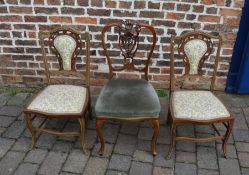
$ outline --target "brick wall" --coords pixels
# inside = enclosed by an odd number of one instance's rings
[[[91,67],[92,77],[91,81],[92,85],[101,85],[106,81],[108,72],[106,61],[101,47],[100,34],[102,27],[107,23],[122,19],[131,19],[151,24],[156,28],[157,34],[157,44],[149,71],[150,79],[156,86],[167,87],[169,80],[169,39],[171,34],[175,34],[179,35],[185,31],[194,29],[209,32],[218,32],[224,37],[224,41],[221,52],[221,62],[219,66],[217,87],[222,90],[225,84],[227,72],[229,68],[229,64],[241,14],[241,10],[243,6],[243,0],[153,0],[155,1],[145,0],[138,1],[132,0],[31,0],[0,0],[0,84],[5,85],[13,84],[17,85],[36,85],[43,82],[44,78],[43,71],[43,64],[40,56],[40,48],[38,38],[38,31],[51,29],[61,25],[73,26],[83,30],[87,30],[92,34],[91,49]],[[138,75],[129,73],[121,76],[126,76],[133,77]]]

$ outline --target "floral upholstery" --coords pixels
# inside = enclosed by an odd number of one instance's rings
[[[147,81],[143,79],[123,79],[119,78],[117,79],[113,79],[108,82],[103,88],[97,100],[95,107],[96,117],[99,118],[109,116],[107,117],[122,118],[153,118],[151,117],[157,118],[159,117],[160,109],[160,103],[157,95],[152,85]]]
[[[205,41],[198,39],[194,39],[189,41],[185,44],[184,49],[185,53],[188,58],[190,65],[190,74],[197,74],[198,72],[198,66],[199,62],[205,53],[206,53],[207,49],[207,45]]]
[[[54,45],[57,50],[59,53],[63,61],[63,66],[64,70],[71,70],[71,58],[74,51],[76,47],[76,41],[71,36],[67,35],[60,35],[56,37],[54,41]]]
[[[69,113],[80,113],[82,110],[85,103],[86,95],[86,88],[80,86],[68,85],[49,85],[39,94],[36,97],[27,108],[29,110],[34,110],[42,112],[53,113],[64,113],[62,114]]]
[[[173,113],[176,118],[188,119],[199,120],[206,120],[215,119],[223,117],[229,117],[230,115],[226,108],[221,102],[212,92],[208,91],[191,91],[183,90],[181,91],[177,91],[173,92],[172,97],[172,105]]]

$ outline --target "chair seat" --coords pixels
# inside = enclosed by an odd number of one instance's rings
[[[230,115],[226,108],[223,104],[212,92],[208,91],[174,91],[172,95],[172,107],[173,113],[175,118],[185,119],[198,120],[208,120],[229,117]]]
[[[159,99],[156,92],[151,84],[147,81],[143,79],[112,79],[104,86],[98,98],[96,103],[95,110],[97,118],[105,117],[124,118],[138,118],[136,117],[145,118],[158,118],[160,110],[160,104]]]
[[[82,111],[85,103],[87,91],[85,87],[70,85],[49,85],[37,95],[29,105],[28,104],[27,110],[31,110],[33,111],[49,113],[54,114],[58,114],[62,113],[63,115],[66,114],[80,114]]]

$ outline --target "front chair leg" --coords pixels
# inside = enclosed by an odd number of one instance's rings
[[[227,158],[227,144],[229,137],[231,134],[233,126],[233,122],[234,122],[233,120],[229,121],[228,121],[227,125],[228,124],[227,130],[224,137],[223,144],[222,145],[225,158]]]
[[[170,159],[174,148],[175,147],[175,143],[176,131],[176,126],[172,121],[170,128],[170,145],[167,157],[167,159]]]
[[[80,128],[80,143],[82,147],[83,153],[86,154],[87,154],[87,151],[85,145],[85,121],[84,117],[82,117],[77,120],[79,120]]]
[[[156,140],[159,132],[160,124],[158,119],[154,120],[151,120],[152,123],[154,127],[154,131],[151,142],[151,150],[153,155],[155,156],[157,154],[156,149]]]
[[[32,124],[31,115],[32,114],[25,114],[25,119],[26,125],[30,132],[32,137],[32,141],[31,148],[29,149],[33,149],[35,145],[36,141],[36,133],[35,129]]]
[[[100,140],[101,146],[98,152],[98,153],[101,157],[104,153],[105,146],[105,142],[103,137],[102,126],[105,121],[106,120],[102,120],[96,119],[96,128],[97,134]]]

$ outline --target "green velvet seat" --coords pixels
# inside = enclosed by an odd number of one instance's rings
[[[152,85],[147,81],[143,79],[112,79],[104,86],[100,94],[96,103],[95,110],[97,118],[105,117],[122,118],[151,118],[153,117],[158,118],[160,110],[160,104],[159,99]]]

